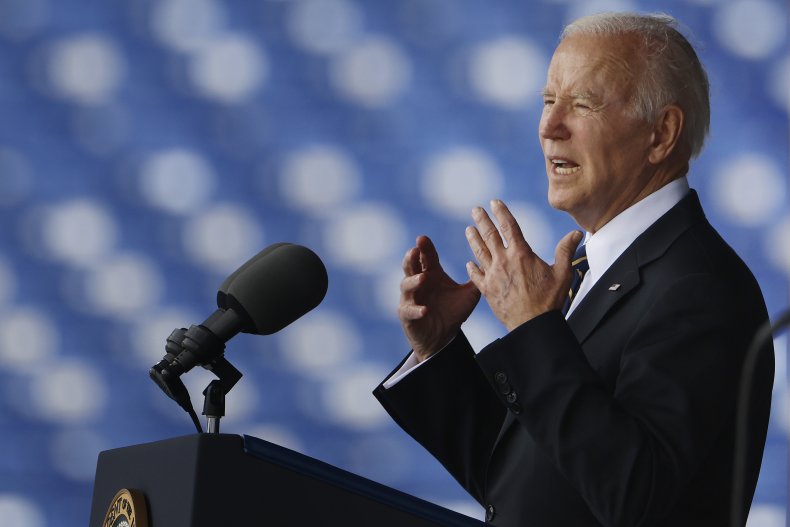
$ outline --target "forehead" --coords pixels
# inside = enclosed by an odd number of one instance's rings
[[[564,39],[556,49],[550,64],[547,77],[547,90],[559,93],[619,93],[626,96],[630,92],[635,80],[643,69],[643,60],[640,54],[641,45],[636,37],[627,35],[603,36],[573,35]]]

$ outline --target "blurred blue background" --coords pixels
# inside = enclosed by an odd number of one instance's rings
[[[708,69],[712,85],[713,123],[707,148],[693,164],[691,178],[711,220],[755,271],[773,316],[787,308],[790,270],[790,209],[788,205],[788,112],[790,105],[787,3],[783,0],[603,1],[363,0],[0,0],[0,475],[0,523],[13,527],[86,526],[97,454],[102,450],[194,433],[189,418],[148,379],[147,369],[161,358],[170,330],[200,322],[213,311],[217,287],[228,273],[268,244],[284,240],[310,246],[327,264],[331,287],[322,305],[280,333],[267,337],[239,336],[229,343],[227,356],[245,375],[229,396],[222,431],[259,436],[429,500],[481,518],[482,512],[440,467],[391,422],[369,393],[407,351],[395,316],[401,257],[419,233],[432,236],[450,273],[461,280],[470,255],[463,234],[471,207],[501,196],[511,205],[535,251],[551,260],[556,241],[574,226],[570,219],[547,207],[545,175],[536,132],[546,68],[562,25],[581,15],[604,10],[666,11],[682,20]],[[772,423],[751,526],[784,526],[787,501],[787,443],[786,338],[779,338]],[[478,348],[505,331],[483,304],[464,326]],[[185,377],[199,411],[209,372],[194,370]]]

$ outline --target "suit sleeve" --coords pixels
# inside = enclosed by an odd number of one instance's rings
[[[647,311],[639,315],[621,355],[621,364],[614,391],[590,366],[567,322],[557,310],[547,313],[529,321],[481,351],[476,359],[491,383],[505,375],[522,410],[515,416],[587,502],[594,515],[605,525],[650,525],[671,509],[693,477],[708,449],[731,424],[741,364],[754,327],[745,327],[736,308],[727,308],[737,302],[709,275],[684,277],[669,287]],[[763,368],[761,382],[772,382],[772,373]]]
[[[484,475],[490,453],[504,419],[505,409],[494,394],[483,373],[475,362],[473,350],[463,334],[459,333],[454,342],[434,356],[428,363],[413,371],[388,390],[380,384],[373,393],[393,419],[410,435],[431,453],[478,502],[483,503]]]

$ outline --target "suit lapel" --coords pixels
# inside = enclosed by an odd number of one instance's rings
[[[584,342],[599,324],[610,310],[640,284],[640,268],[652,262],[662,256],[679,236],[696,222],[705,219],[695,190],[691,190],[683,199],[639,236],[605,272],[579,304],[568,319],[568,323],[580,344]]]

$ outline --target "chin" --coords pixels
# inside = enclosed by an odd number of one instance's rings
[[[548,193],[548,202],[551,207],[557,210],[567,212],[569,211],[571,206],[571,202],[568,196],[562,194],[565,193],[556,190],[552,190],[550,185]]]

